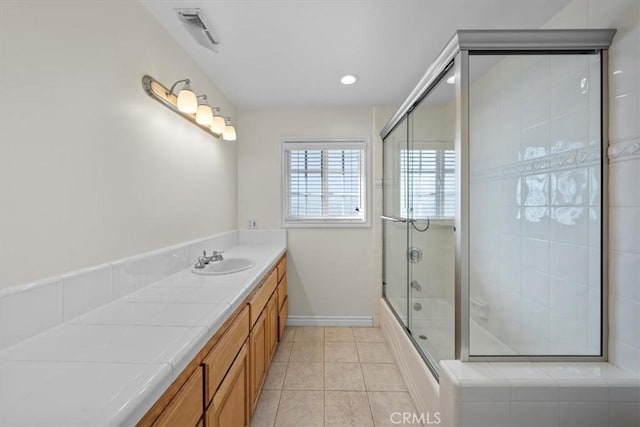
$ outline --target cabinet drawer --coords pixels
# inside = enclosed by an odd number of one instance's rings
[[[278,305],[278,309],[281,309],[287,296],[287,278],[286,275],[278,285],[277,291]]]
[[[278,329],[279,335],[279,339],[282,339],[284,332],[288,315],[288,299],[289,298],[285,297],[284,303],[279,313],[279,319],[278,323],[279,327]]]
[[[249,308],[245,307],[230,326],[218,342],[205,358],[203,362],[206,374],[205,381],[205,389],[206,401],[209,402],[212,398],[230,367],[233,361],[245,342],[249,334]]]
[[[250,412],[249,409],[249,387],[248,354],[247,343],[241,349],[231,367],[228,374],[215,394],[211,403],[206,412],[206,423],[207,427],[244,427],[249,425]]]
[[[279,263],[277,267],[277,279],[279,283],[286,274],[287,266],[287,261],[286,254]]]
[[[203,395],[203,369],[199,366],[163,411],[153,426],[161,426],[174,427],[179,426],[192,427],[199,423],[204,408]]]
[[[250,306],[250,321],[251,327],[253,327],[277,286],[277,271],[275,268],[268,277],[262,284],[252,298],[249,304]]]

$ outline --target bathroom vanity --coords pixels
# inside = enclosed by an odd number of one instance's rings
[[[188,426],[205,425],[209,427],[248,426],[263,383],[278,342],[283,333],[288,311],[286,268],[286,255],[282,255],[276,266],[261,279],[259,284],[229,317],[218,331],[206,344],[138,424],[140,426]]]
[[[0,335],[0,425],[42,425],[239,426],[249,425],[265,376],[285,327],[288,307],[287,286],[286,232],[279,230],[239,230],[174,246],[51,278],[0,294],[0,308],[3,318]],[[242,271],[225,274],[194,274],[192,268],[204,249],[224,251],[224,261],[250,259],[255,265]],[[40,314],[35,324],[33,313],[36,306]]]

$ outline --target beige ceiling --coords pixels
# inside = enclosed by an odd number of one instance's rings
[[[538,28],[565,5],[569,0],[294,0],[140,0],[230,99],[239,108],[289,107],[296,106],[365,106],[398,105],[404,99],[456,29],[503,28]],[[175,8],[200,8],[221,40],[218,54],[199,46],[179,21]],[[344,87],[339,82],[340,76],[347,73],[355,73],[361,78],[354,86]]]

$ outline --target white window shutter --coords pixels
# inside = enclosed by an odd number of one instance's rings
[[[283,194],[285,199],[283,204],[284,216],[284,225],[299,224],[363,224],[367,222],[366,201],[366,182],[367,148],[366,141],[314,141],[310,142],[300,141],[283,142],[284,179]]]

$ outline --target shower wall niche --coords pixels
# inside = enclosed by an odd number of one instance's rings
[[[384,141],[383,288],[385,298],[436,376],[441,359],[482,360],[606,360],[606,200],[607,176],[606,153],[606,83],[607,50],[615,30],[458,31],[381,133]]]

